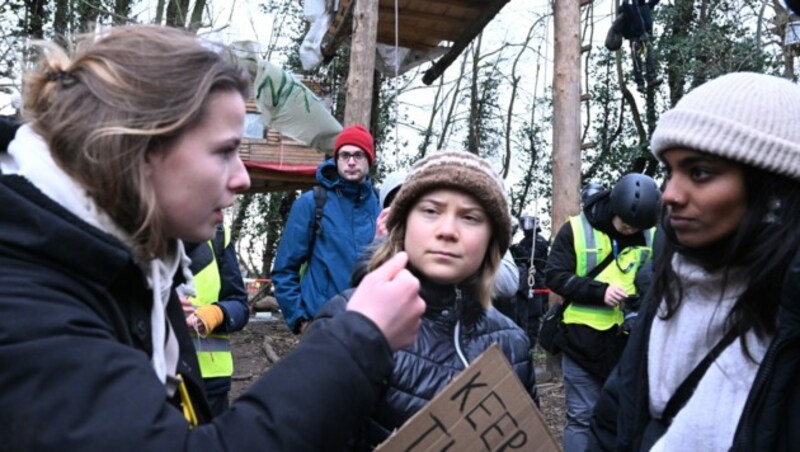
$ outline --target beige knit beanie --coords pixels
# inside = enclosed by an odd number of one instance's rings
[[[387,226],[390,230],[406,220],[409,211],[418,198],[431,190],[445,188],[460,190],[475,197],[485,210],[492,224],[494,235],[500,247],[500,255],[504,254],[509,247],[511,231],[511,221],[503,181],[494,171],[488,161],[468,152],[454,151],[440,151],[428,155],[414,164],[411,168],[401,188],[393,202],[387,221]]]
[[[652,136],[651,147],[654,155],[663,161],[663,152],[674,148],[683,147],[719,156],[800,180],[800,86],[785,79],[757,73],[742,72],[726,74],[697,87],[681,98],[675,107],[662,115]]]

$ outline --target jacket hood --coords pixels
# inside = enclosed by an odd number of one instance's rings
[[[35,258],[45,260],[76,273],[89,280],[104,286],[111,284],[128,265],[134,263],[134,256],[120,240],[89,225],[44,195],[26,179],[20,176],[2,176],[0,186],[0,205],[4,206],[4,214],[0,215],[0,253],[30,257],[31,252],[36,254]],[[93,256],[82,260],[81,265],[75,266],[76,256]],[[94,256],[104,256],[104,259],[98,259]]]
[[[316,179],[322,187],[332,190],[337,190],[345,194],[349,197],[357,195],[363,195],[373,190],[372,185],[370,174],[367,174],[362,182],[354,182],[346,181],[340,178],[336,164],[335,159],[328,159],[317,168],[316,175]]]
[[[589,197],[586,201],[583,208],[583,212],[591,225],[600,229],[602,224],[609,223],[613,216],[610,203],[610,190],[604,190]]]

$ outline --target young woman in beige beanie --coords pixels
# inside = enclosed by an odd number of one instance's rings
[[[396,352],[394,369],[385,398],[381,401],[356,442],[356,449],[368,449],[378,444],[419,410],[494,342],[498,344],[525,387],[535,397],[535,382],[526,333],[490,305],[494,278],[503,254],[509,247],[511,228],[510,214],[502,181],[486,160],[466,152],[440,151],[425,157],[413,166],[391,206],[386,222],[388,236],[376,249],[369,264],[369,269],[375,269],[401,251],[409,254],[408,268],[421,282],[420,294],[427,304],[418,339],[410,346]],[[349,295],[346,293],[327,302],[315,323],[323,324],[343,309]]]
[[[601,394],[592,422],[593,443],[590,450],[704,450],[771,451],[797,449],[800,439],[800,300],[800,86],[782,78],[753,73],[731,73],[708,82],[691,91],[661,117],[652,138],[652,151],[666,166],[667,179],[663,194],[663,246],[657,253],[654,285],[645,302],[644,321],[631,337],[623,358]]]

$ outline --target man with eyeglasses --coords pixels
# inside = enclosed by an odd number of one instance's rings
[[[360,253],[374,239],[376,221],[380,210],[378,200],[369,175],[370,169],[375,163],[374,139],[367,129],[357,124],[344,129],[337,138],[334,149],[334,158],[323,162],[316,171],[319,186],[302,194],[293,204],[279,245],[271,274],[275,293],[286,323],[295,334],[302,333],[321,307],[333,296],[348,288],[352,269]]]
[[[587,450],[590,417],[605,380],[618,361],[627,337],[622,328],[626,304],[638,298],[639,289],[636,285],[637,271],[652,258],[652,241],[660,207],[660,192],[654,180],[642,174],[633,173],[622,177],[611,190],[603,190],[587,198],[580,214],[569,219],[558,232],[551,248],[545,271],[545,280],[550,289],[565,299],[562,323],[554,341],[555,345],[562,353],[562,362],[567,420],[563,436],[564,452]]]

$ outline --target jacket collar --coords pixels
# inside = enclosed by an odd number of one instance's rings
[[[349,198],[356,199],[360,199],[368,197],[373,190],[372,185],[371,178],[369,174],[360,182],[352,182],[344,180],[339,176],[338,170],[334,159],[329,159],[324,162],[317,168],[316,177],[320,185],[327,189],[336,191]]]
[[[473,324],[481,315],[483,311],[476,294],[475,285],[470,279],[459,285],[451,284],[442,284],[436,283],[427,278],[414,268],[410,270],[420,281],[420,295],[426,303],[426,309],[425,316],[432,319],[446,321],[454,323],[458,320],[462,320],[467,324]]]

